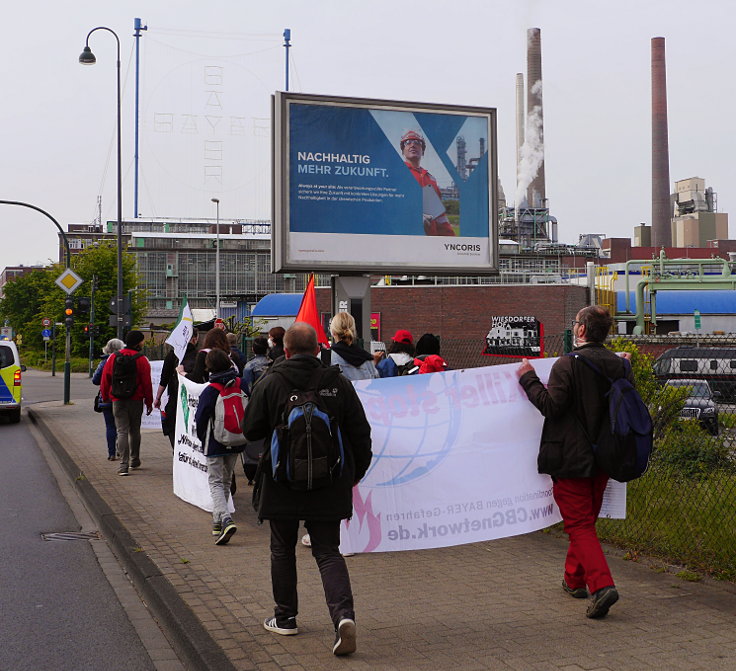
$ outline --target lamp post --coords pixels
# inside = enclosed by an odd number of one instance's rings
[[[219,221],[219,204],[220,202],[218,198],[212,198],[211,200],[216,206],[216,300],[215,317],[219,317],[220,301],[220,244]]]
[[[88,33],[83,51],[79,58],[79,62],[84,65],[92,65],[96,64],[96,59],[89,46],[89,38],[96,30],[104,30],[110,33],[115,37],[117,46],[117,171],[117,288],[116,311],[116,334],[119,339],[123,339],[123,288],[122,243],[122,182],[121,159],[121,76],[120,41],[116,33],[109,28],[102,26],[93,29]]]

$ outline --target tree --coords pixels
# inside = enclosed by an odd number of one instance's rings
[[[55,322],[63,322],[66,294],[54,283],[66,267],[59,263],[17,278],[4,286],[5,299],[0,302],[0,319],[7,320],[17,332],[23,332],[24,346],[31,350],[43,351],[43,342],[41,332],[41,319],[48,318]],[[94,323],[99,326],[94,348],[97,352],[105,342],[116,335],[115,327],[109,325],[110,301],[117,293],[117,249],[114,241],[103,241],[76,254],[71,259],[72,268],[84,281],[73,295],[76,306],[80,296],[92,298],[92,283],[95,278],[94,305]],[[123,277],[125,290],[131,289],[131,322],[133,326],[139,323],[146,311],[146,296],[144,291],[138,289],[138,276],[134,257],[130,254],[123,253]],[[89,336],[84,333],[84,327],[91,321],[89,313],[81,314],[76,309],[72,329],[72,354],[85,357],[89,350]],[[57,330],[57,339],[61,338],[64,331],[63,327]]]

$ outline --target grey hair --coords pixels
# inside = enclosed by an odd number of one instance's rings
[[[109,355],[114,353],[124,348],[125,344],[121,339],[114,338],[109,340],[103,348],[103,353]]]

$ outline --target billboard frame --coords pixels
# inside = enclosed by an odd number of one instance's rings
[[[416,273],[438,275],[492,275],[498,273],[498,222],[497,109],[483,107],[305,94],[278,91],[272,97],[272,153],[272,272],[305,271],[348,274],[352,273],[399,274]],[[388,260],[345,261],[338,258],[316,259],[295,259],[290,252],[291,238],[291,193],[292,181],[290,122],[290,108],[291,104],[337,107],[395,112],[416,112],[426,114],[467,116],[484,119],[487,125],[488,197],[488,229],[479,238],[487,241],[487,254],[475,264],[457,265],[422,260],[420,253],[400,261]],[[444,241],[462,241],[462,237],[456,238],[446,237]],[[418,235],[419,240],[431,237]],[[310,234],[324,236],[324,232]],[[349,234],[345,242],[351,243]]]

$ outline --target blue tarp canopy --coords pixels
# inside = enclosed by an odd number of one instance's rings
[[[302,301],[302,294],[284,294],[274,293],[263,297],[256,305],[251,314],[255,317],[278,316],[296,316]]]
[[[694,310],[698,310],[703,314],[731,314],[736,313],[736,290],[683,290],[679,291],[656,291],[656,311],[658,315],[669,314],[675,315],[684,314],[692,314]],[[617,310],[622,313],[625,309],[625,291],[618,291],[617,296]],[[629,308],[632,313],[636,313],[636,299],[635,292],[631,291],[630,296]]]

